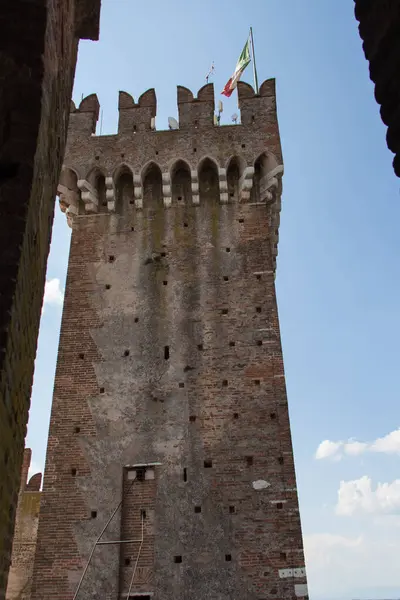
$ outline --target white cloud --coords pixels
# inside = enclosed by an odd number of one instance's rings
[[[47,280],[45,284],[45,289],[44,293],[43,306],[47,304],[50,305],[55,305],[62,306],[64,298],[64,292],[60,284],[60,280],[57,278],[52,278],[54,279]]]
[[[391,432],[382,438],[378,438],[371,442],[362,442],[352,439],[345,441],[335,441],[325,440],[321,442],[316,451],[315,458],[319,460],[323,459],[340,460],[344,455],[358,456],[366,452],[370,452],[392,454],[400,454],[400,428]]]
[[[385,436],[381,438],[376,439],[371,445],[371,451],[376,452],[380,452],[389,454],[400,453],[400,428],[393,431]]]
[[[341,516],[351,516],[355,514],[372,514],[376,515],[385,514],[396,514],[400,512],[400,480],[395,480],[390,483],[378,483],[374,491],[371,480],[368,476],[364,476],[359,479],[350,481],[341,481],[338,493],[338,501],[336,507],[336,513]]]
[[[318,459],[322,459],[337,456],[342,443],[340,442],[333,442],[329,440],[324,440],[319,446],[316,453],[315,457]]]
[[[383,597],[391,597],[378,592],[391,586],[397,589],[400,584],[400,570],[398,566],[398,558],[400,551],[400,541],[398,537],[398,530],[392,532],[386,532],[380,537],[380,529],[365,531],[362,536],[349,536],[337,534],[323,533],[304,535],[304,544],[310,597],[329,598],[374,597],[374,593]]]

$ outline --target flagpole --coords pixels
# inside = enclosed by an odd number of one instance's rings
[[[252,55],[253,69],[254,81],[255,91],[257,95],[259,93],[258,80],[256,65],[255,56],[254,46],[253,31],[251,26],[250,28],[250,35],[251,45]]]

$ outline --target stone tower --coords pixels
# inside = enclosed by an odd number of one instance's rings
[[[283,168],[277,118],[274,80],[267,80],[256,95],[249,84],[238,84],[241,125],[215,126],[213,85],[204,85],[195,98],[188,88],[178,87],[179,129],[155,131],[156,97],[154,90],[145,91],[136,104],[131,95],[120,91],[118,134],[98,137],[94,133],[100,107],[96,95],[85,98],[77,109],[72,105],[67,151],[59,187],[60,204],[73,228],[33,579],[32,600],[125,600],[236,600],[287,599],[307,597],[305,569],[274,281]]]

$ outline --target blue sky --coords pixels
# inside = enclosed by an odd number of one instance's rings
[[[81,42],[73,99],[97,92],[103,111],[102,134],[116,132],[118,91],[125,90],[137,97],[148,88],[156,87],[158,101],[157,128],[166,128],[168,115],[176,116],[176,85],[182,84],[197,92],[211,64],[215,60],[214,84],[218,93],[232,73],[247,36],[248,26],[253,24],[259,80],[276,76],[278,111],[285,166],[278,263],[277,288],[287,383],[311,598],[400,597],[400,571],[398,567],[400,523],[400,432],[398,368],[398,340],[400,336],[400,265],[399,260],[400,180],[393,175],[391,154],[386,147],[386,130],[380,119],[350,0],[247,0],[204,0],[200,4],[177,0],[137,3],[130,0],[102,0],[100,42]],[[41,327],[27,443],[32,449],[35,468],[43,468],[70,236],[65,219],[57,207],[47,278],[48,282]],[[236,94],[224,102],[223,122],[228,122],[237,108]],[[252,70],[248,68],[243,79],[252,83]],[[354,439],[367,444],[346,443]]]

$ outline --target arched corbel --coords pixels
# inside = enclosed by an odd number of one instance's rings
[[[250,200],[251,190],[253,186],[254,168],[253,166],[249,167],[245,167],[243,171],[242,175],[239,180],[239,198],[240,202],[247,202]]]
[[[228,189],[227,176],[227,172],[225,168],[218,168],[219,183],[220,197],[220,203],[224,204],[228,203],[229,199]]]
[[[139,174],[134,174],[133,176],[134,188],[134,192],[135,206],[138,210],[143,208],[143,191],[141,175]]]
[[[88,181],[84,179],[80,179],[77,183],[78,188],[81,190],[81,198],[84,203],[85,207],[85,212],[92,213],[98,213],[98,195],[95,189]]]
[[[169,171],[167,171],[162,173],[162,185],[163,201],[164,207],[170,207],[172,203],[171,177]]]
[[[192,170],[191,173],[191,178],[192,198],[192,202],[195,206],[200,204],[199,188],[198,174],[197,170]]]

